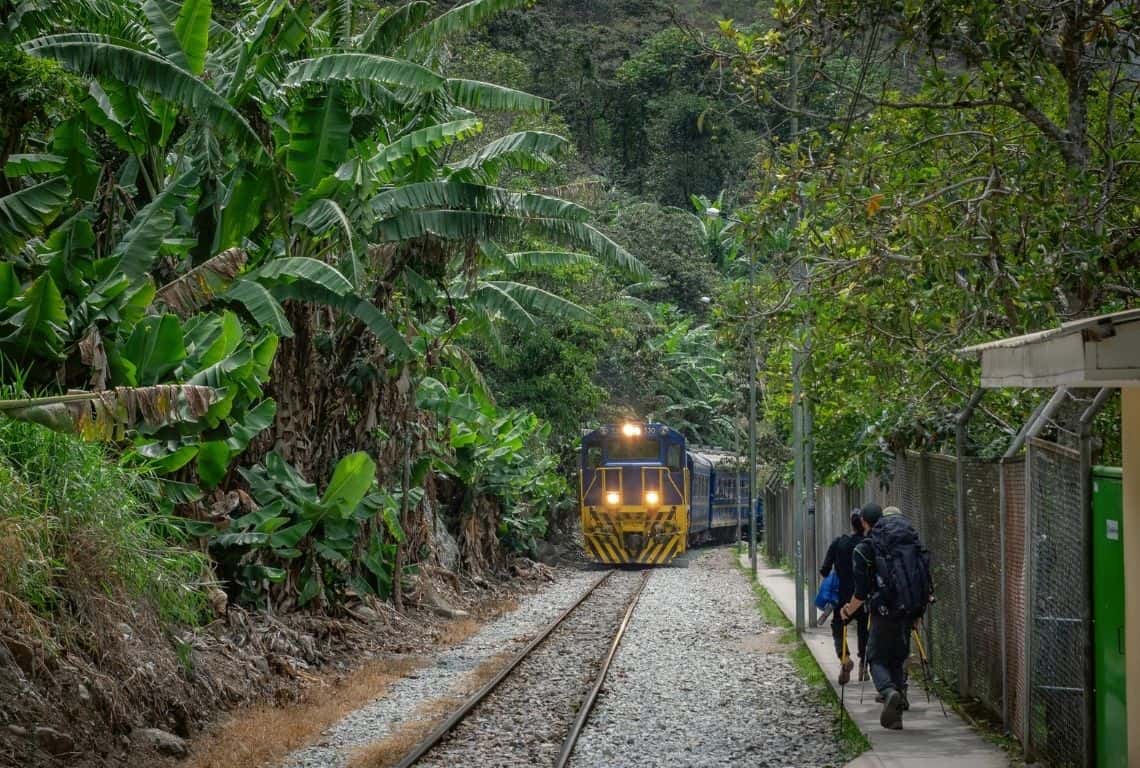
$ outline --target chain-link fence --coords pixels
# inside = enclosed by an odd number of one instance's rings
[[[966,571],[967,625],[969,629],[968,689],[995,714],[1001,715],[1003,682],[1001,627],[1001,597],[1003,587],[1001,575],[1000,476],[998,464],[965,458],[963,465],[968,563]]]
[[[1032,753],[1053,765],[1084,765],[1091,734],[1090,711],[1090,619],[1089,576],[1086,561],[1088,551],[1089,511],[1082,494],[1080,453],[1035,439],[1029,445],[1030,546],[1029,591],[1031,616],[1029,646],[1030,664],[1027,735]]]
[[[898,455],[883,475],[871,477],[862,486],[834,485],[815,489],[817,562],[821,562],[831,539],[849,529],[849,511],[867,501],[897,506],[914,523],[930,552],[937,600],[924,622],[927,648],[935,675],[952,689],[980,703],[1020,741],[1032,757],[1052,766],[1087,765],[1091,732],[1089,517],[1088,487],[1078,452],[1035,438],[1028,441],[1028,450],[997,462],[965,457],[960,470],[954,456],[911,452]],[[765,491],[768,560],[790,566],[794,561],[795,498],[790,488],[774,487]]]
[[[1026,476],[1024,455],[1004,462],[1001,467],[1005,506],[1005,574],[1005,635],[1006,685],[1003,718],[1014,735],[1021,743],[1025,744],[1026,700],[1025,672],[1027,668],[1025,619],[1027,611],[1026,592],[1026,543],[1027,509],[1025,489]]]

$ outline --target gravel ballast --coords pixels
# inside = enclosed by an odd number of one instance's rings
[[[416,763],[417,768],[452,768],[456,766],[494,766],[498,768],[529,768],[553,765],[578,707],[596,677],[600,662],[610,646],[615,631],[642,579],[642,573],[617,570],[596,590],[495,688],[445,739]]]
[[[573,768],[614,768],[652,766],[680,768],[744,765],[752,767],[835,766],[844,764],[831,711],[802,678],[787,655],[792,646],[778,643],[779,634],[758,615],[753,593],[744,575],[733,566],[731,550],[723,548],[693,552],[689,568],[668,568],[655,571],[639,601],[604,688],[580,738],[570,763]]]
[[[412,713],[434,701],[464,692],[471,672],[502,653],[521,650],[527,641],[582,595],[602,574],[598,572],[560,570],[558,579],[546,589],[523,600],[515,611],[490,621],[474,635],[456,646],[438,654],[431,665],[394,683],[382,697],[351,713],[323,733],[317,743],[296,751],[283,762],[283,768],[344,768],[355,750],[383,739],[405,724]]]

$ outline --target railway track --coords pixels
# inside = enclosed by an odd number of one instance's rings
[[[535,767],[549,765],[563,768],[568,762],[579,734],[604,683],[607,672],[651,571],[610,571],[594,583],[574,604],[564,611],[483,686],[463,700],[455,710],[402,758],[396,768],[471,765]]]

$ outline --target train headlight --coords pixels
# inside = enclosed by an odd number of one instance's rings
[[[606,494],[606,499],[607,503],[611,506],[615,506],[619,505],[620,501],[620,494],[615,491],[611,491]]]
[[[623,435],[630,437],[640,436],[642,431],[640,425],[629,423],[623,424],[622,431]]]
[[[646,492],[645,497],[645,501],[647,505],[652,507],[658,505],[660,501],[659,495],[657,491],[651,491]]]

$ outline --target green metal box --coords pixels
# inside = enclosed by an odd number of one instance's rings
[[[1122,477],[1120,468],[1096,467],[1093,472],[1092,516],[1093,568],[1093,653],[1095,693],[1095,731],[1096,763],[1099,768],[1125,768],[1127,763],[1126,680],[1124,652],[1125,648],[1124,626],[1125,622],[1123,543]]]

